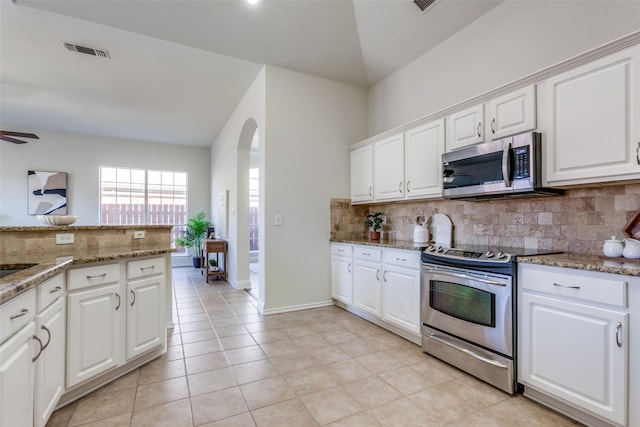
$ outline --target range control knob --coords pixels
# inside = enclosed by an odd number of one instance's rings
[[[436,250],[438,253],[442,253],[444,250],[445,249],[441,247],[443,246],[438,246]]]
[[[504,259],[508,257],[509,256],[505,253],[501,251],[499,251],[497,255],[497,258],[500,259]]]
[[[487,258],[491,258],[495,255],[494,254],[491,250],[488,250],[485,254],[485,255]]]
[[[427,249],[428,252],[434,252],[436,248],[435,249],[435,245],[432,244],[428,246]]]

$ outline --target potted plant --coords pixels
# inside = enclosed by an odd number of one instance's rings
[[[370,240],[380,240],[380,231],[384,217],[384,213],[378,212],[372,213],[374,214],[369,214],[366,218],[364,222],[365,225],[370,228]]]
[[[193,264],[194,268],[201,268],[201,262],[202,253],[201,242],[206,236],[207,228],[211,223],[205,219],[205,212],[200,212],[193,217],[188,219],[186,228],[181,237],[176,238],[175,242],[176,246],[189,247],[195,247],[195,255],[193,258]]]
[[[216,259],[211,259],[209,260],[209,264],[211,267],[211,271],[217,272],[218,270],[218,264]]]

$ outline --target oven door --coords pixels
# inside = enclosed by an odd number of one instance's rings
[[[512,308],[512,280],[510,276],[487,273],[478,273],[465,269],[445,268],[423,263],[422,269],[421,318],[424,325],[509,357],[513,357]]]

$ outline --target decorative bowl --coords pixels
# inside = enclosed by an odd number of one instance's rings
[[[48,225],[61,226],[70,225],[74,223],[78,220],[78,216],[68,215],[37,215],[38,220],[44,224]]]

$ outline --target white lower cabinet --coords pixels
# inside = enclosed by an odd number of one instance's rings
[[[35,415],[34,426],[39,427],[45,426],[65,390],[65,360],[66,324],[65,297],[60,297],[36,317],[36,330],[38,335],[43,343],[43,348],[35,362],[35,391],[36,395],[35,402]]]
[[[164,321],[164,262],[160,257],[142,262],[138,261],[131,261],[127,263],[127,275],[129,279],[127,286],[129,301],[127,307],[127,361],[163,343],[165,334]]]
[[[599,420],[622,426],[627,425],[627,399],[629,348],[629,316],[627,308],[627,284],[624,276],[521,264],[519,268],[520,291],[518,312],[519,332],[518,340],[519,382],[525,385],[525,396],[531,388],[534,396],[543,396],[542,401],[557,408],[572,413],[572,408],[578,409],[573,415],[585,422],[597,425]],[[544,401],[551,397],[551,402]]]
[[[34,416],[34,358],[39,347],[34,339],[35,333],[35,324],[34,319],[36,307],[35,300],[35,288],[18,297],[0,306],[0,375],[0,427],[30,426],[33,422]]]
[[[340,302],[351,306],[353,302],[352,267],[352,248],[350,245],[338,244],[331,244],[331,294],[332,298]]]
[[[0,346],[0,427],[32,426],[34,415],[34,365],[32,360],[35,353],[33,336],[35,331],[35,323],[31,321],[5,343]]]
[[[384,250],[384,266],[382,286],[382,319],[399,327],[420,335],[420,309],[419,305],[420,295],[420,259],[419,252],[413,251]]]
[[[163,257],[157,257],[132,261],[91,266],[71,269],[68,273],[69,281],[68,307],[67,360],[67,387],[73,387],[94,378],[103,373],[123,365],[130,360],[164,344],[165,340],[165,289],[166,285],[165,262]]]
[[[343,304],[346,309],[416,343],[420,343],[420,252],[416,250],[406,250],[334,243],[332,247],[332,297]],[[349,281],[353,286],[353,297],[351,303],[336,296],[336,284],[341,276],[340,271],[342,271],[343,282]],[[342,247],[343,253],[349,253],[349,257],[335,255],[338,247]],[[352,270],[348,270],[346,266],[352,266]]]
[[[124,363],[125,309],[126,300],[120,283],[112,283],[93,288],[70,292],[68,296],[67,371],[67,387],[71,387]]]
[[[355,307],[365,311],[377,317],[381,317],[381,249],[368,246],[355,246],[353,250],[353,283],[354,293],[353,304]]]

